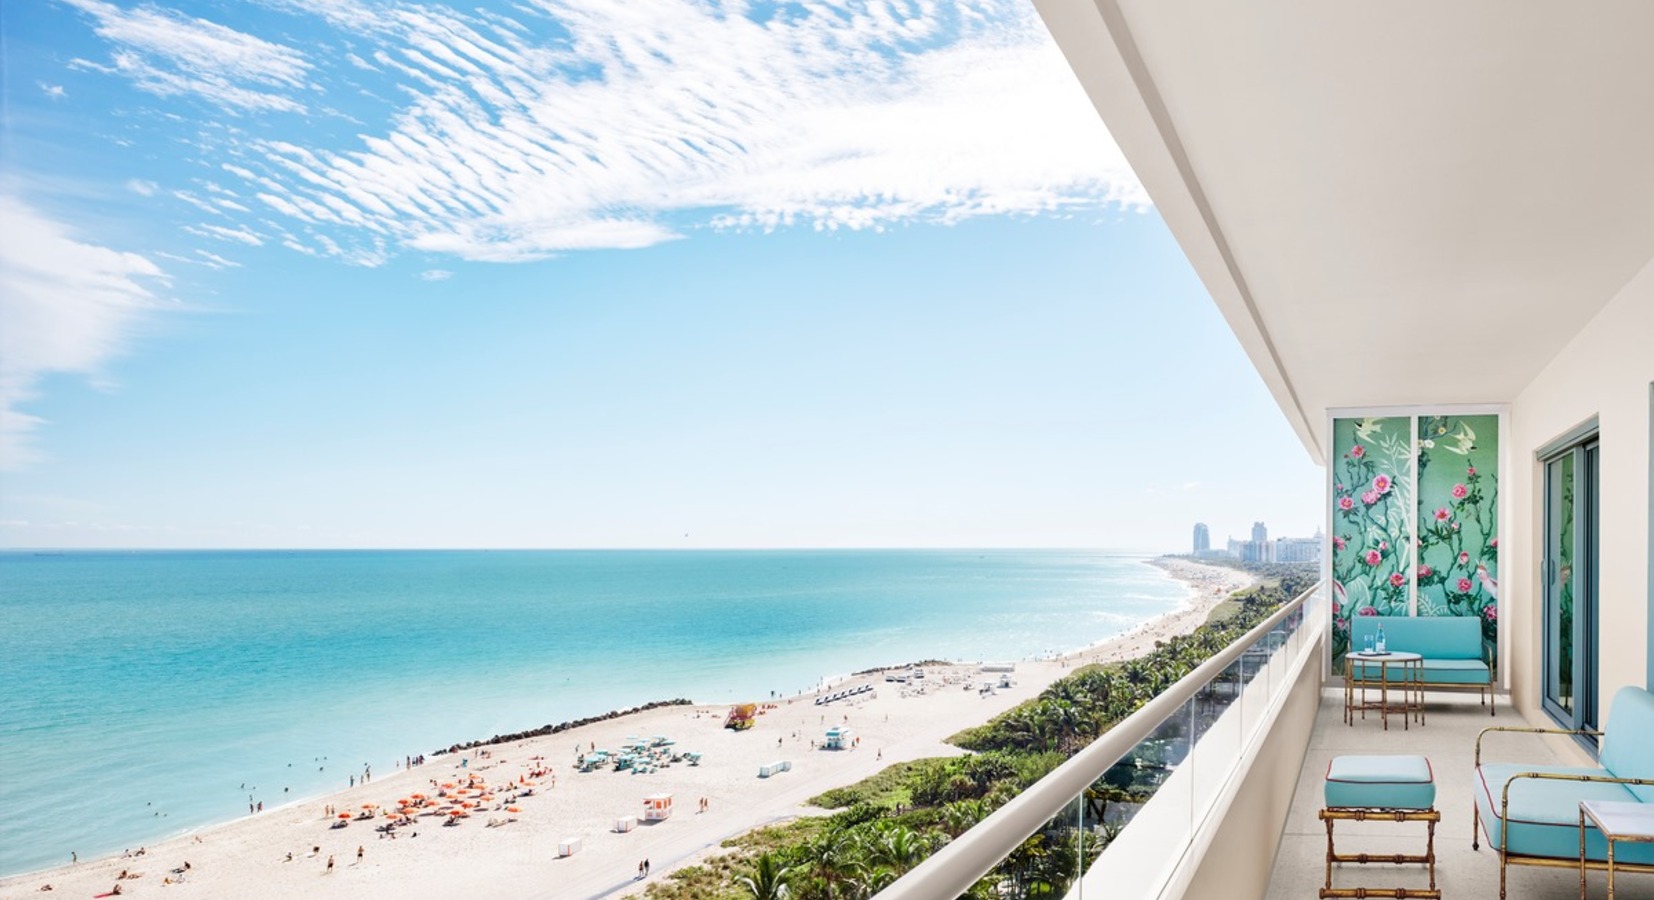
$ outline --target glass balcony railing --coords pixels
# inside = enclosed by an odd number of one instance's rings
[[[1198,864],[1198,837],[1225,808],[1249,749],[1265,737],[1274,714],[1305,666],[1321,666],[1318,640],[1325,623],[1323,584],[1289,601],[1252,630],[1180,679],[1038,782],[878,894],[876,900],[931,900],[964,896],[980,897],[1157,898]]]

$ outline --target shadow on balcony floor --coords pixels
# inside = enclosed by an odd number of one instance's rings
[[[1302,900],[1316,897],[1325,873],[1326,829],[1316,815],[1323,803],[1323,776],[1332,757],[1348,754],[1422,754],[1431,761],[1437,786],[1437,807],[1443,815],[1436,836],[1438,886],[1445,898],[1498,898],[1498,856],[1483,843],[1481,851],[1471,850],[1471,786],[1476,735],[1486,726],[1528,726],[1501,696],[1498,717],[1490,717],[1474,695],[1431,693],[1425,725],[1402,731],[1394,715],[1387,733],[1374,713],[1350,726],[1342,724],[1342,688],[1329,686],[1323,692],[1316,722],[1266,896],[1270,900]],[[1339,822],[1337,828],[1339,853],[1422,853],[1425,825],[1418,823]],[[1559,739],[1512,734],[1491,736],[1484,745],[1484,760],[1580,765],[1583,761]],[[1509,869],[1508,896],[1513,900],[1561,900],[1578,897],[1578,870],[1514,866]],[[1334,867],[1335,887],[1427,887],[1425,867],[1369,864]],[[1654,875],[1623,874],[1616,877],[1616,896],[1622,900],[1654,900]],[[1588,875],[1589,898],[1606,897],[1604,873],[1595,870]]]

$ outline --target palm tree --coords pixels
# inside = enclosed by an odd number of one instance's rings
[[[841,887],[855,882],[864,872],[866,866],[861,857],[861,848],[853,833],[845,829],[835,828],[828,831],[802,849],[801,863],[808,866],[811,873],[825,887],[822,897],[828,900],[841,896]]]
[[[959,801],[949,805],[942,810],[941,822],[943,831],[951,838],[956,838],[985,818],[988,812],[987,805],[980,799]]]
[[[926,836],[905,826],[894,825],[881,830],[869,849],[875,861],[899,878],[927,856],[930,848]]]
[[[766,853],[757,858],[751,875],[738,877],[737,881],[751,896],[754,900],[787,900],[792,896],[788,882],[793,872],[792,868],[780,864],[774,854]]]

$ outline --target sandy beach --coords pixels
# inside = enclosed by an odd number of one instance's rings
[[[141,856],[103,858],[0,880],[0,900],[40,896],[47,883],[53,896],[102,897],[119,885],[120,896],[285,898],[624,897],[717,849],[722,840],[770,822],[825,812],[802,805],[812,795],[860,780],[897,761],[962,753],[942,740],[1032,697],[1074,665],[1130,658],[1203,622],[1213,605],[1253,580],[1237,570],[1171,559],[1155,562],[1191,588],[1185,605],[1128,633],[1060,658],[1016,662],[1012,687],[981,693],[982,682],[999,679],[974,665],[926,666],[924,680],[901,685],[870,674],[835,685],[828,694],[870,684],[872,692],[820,706],[813,695],[781,701],[762,712],[752,729],[738,733],[722,727],[727,706],[675,706],[595,723],[568,732],[428,759],[422,767],[375,774],[369,783],[149,846]],[[576,771],[577,753],[594,747],[616,750],[631,738],[646,739],[669,736],[673,750],[699,752],[700,765],[677,762],[645,774],[614,770]],[[377,830],[385,818],[339,820],[373,803],[382,812],[419,793],[434,803],[391,837]],[[470,815],[450,828],[435,808],[472,783],[487,789],[466,792]],[[672,794],[674,812],[665,822],[642,822],[645,796]],[[827,727],[847,724],[859,745],[847,750],[821,749]],[[791,770],[760,779],[760,766],[789,761]],[[578,838],[579,851],[559,858],[559,843]],[[635,830],[616,832],[617,818],[637,816]],[[638,878],[638,863],[650,860],[649,879]]]

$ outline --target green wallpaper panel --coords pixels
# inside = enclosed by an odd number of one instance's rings
[[[1498,419],[1496,415],[1422,417],[1419,426],[1419,520],[1418,614],[1434,616],[1476,616],[1482,620],[1484,639],[1492,650],[1497,629],[1498,522]]]
[[[1349,617],[1363,615],[1396,615],[1478,617],[1490,659],[1496,646],[1498,614],[1498,415],[1335,419],[1331,546],[1334,609],[1333,656],[1339,660],[1348,649]]]
[[[1341,657],[1347,648],[1350,615],[1408,615],[1413,543],[1409,519],[1415,507],[1411,468],[1412,459],[1411,420],[1408,416],[1387,418],[1341,419],[1334,420],[1334,483],[1331,538],[1334,598],[1334,657]]]

